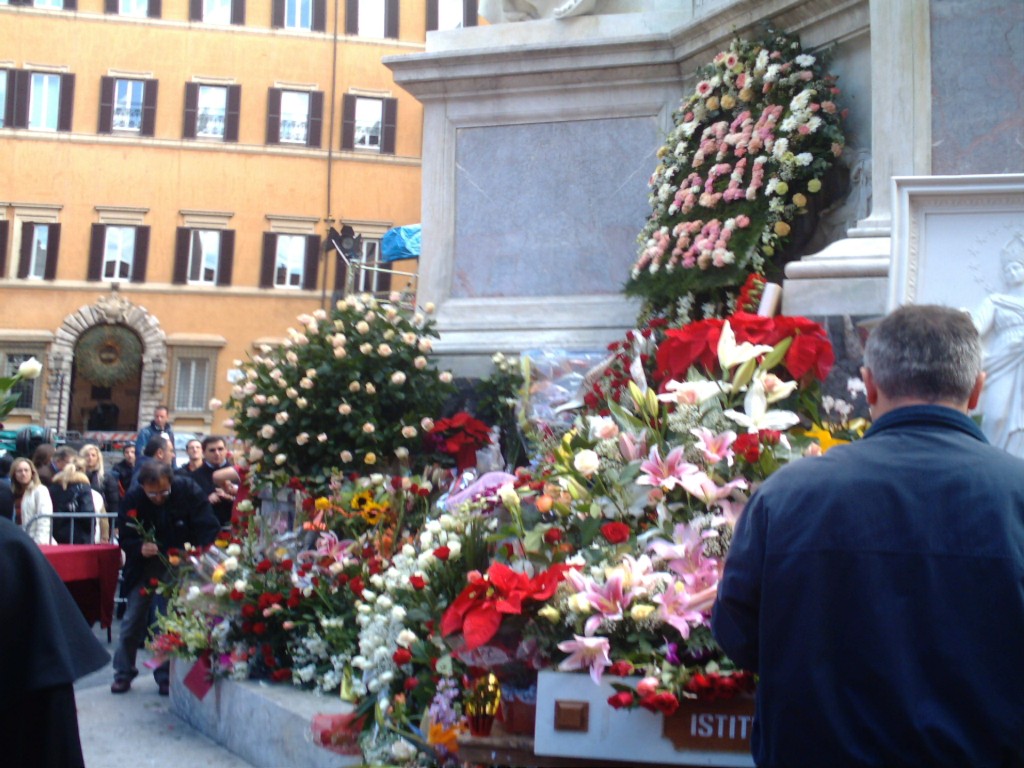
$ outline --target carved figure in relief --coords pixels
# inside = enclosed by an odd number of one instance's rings
[[[1019,457],[1024,457],[1024,232],[1018,232],[1001,252],[1002,276],[1006,291],[989,295],[972,314],[985,343],[984,367],[987,377],[979,405],[982,418],[981,427],[990,442]]]
[[[591,13],[598,6],[598,0],[480,0],[478,13],[491,23],[511,22],[545,18],[566,18]]]

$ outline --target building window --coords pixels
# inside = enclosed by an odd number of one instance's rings
[[[426,27],[427,31],[440,30],[448,30],[477,25],[478,17],[478,0],[427,0],[427,16]]]
[[[64,10],[74,10],[75,2],[67,3],[66,0],[36,0],[31,4],[36,8],[42,8]]]
[[[144,226],[135,226],[116,224],[94,224],[92,228],[87,279],[93,281],[107,281],[111,282],[128,281],[135,283],[144,282],[147,268],[150,227]]]
[[[59,74],[33,73],[31,79],[31,86],[28,128],[34,130],[42,130],[57,131],[60,106],[60,91],[61,79]]]
[[[346,0],[346,9],[345,30],[346,34],[378,39],[385,38],[398,39],[399,4],[398,0]]]
[[[294,91],[270,88],[268,94],[267,144],[297,144],[314,147],[319,147],[321,143],[323,108],[323,92]]]
[[[210,398],[210,386],[212,382],[212,360],[206,356],[191,356],[186,352],[176,357],[174,396],[173,402],[175,411],[182,412],[205,412]]]
[[[4,127],[8,103],[7,94],[8,70],[4,70],[0,69],[0,127]]]
[[[272,7],[272,27],[279,29],[304,30],[322,32],[326,30],[326,0],[273,0]]]
[[[265,233],[260,287],[311,290],[316,289],[317,271],[320,261],[321,239],[316,235]]]
[[[342,149],[368,150],[385,154],[395,154],[397,100],[390,98],[375,98],[346,94],[343,99]]]
[[[380,241],[363,239],[361,245],[361,250],[357,257],[358,265],[354,267],[354,291],[358,293],[366,292],[373,294],[387,293],[391,289],[390,273],[377,270],[388,269],[387,264],[381,261]]]
[[[195,22],[202,22],[211,24],[230,25],[245,25],[245,0],[189,0],[189,20]]]
[[[144,18],[148,16],[149,12],[149,4],[148,0],[118,0],[117,15],[140,18]]]
[[[4,126],[49,131],[70,131],[74,90],[74,75],[20,70],[11,70],[4,75]]]
[[[51,280],[55,277],[57,257],[59,248],[60,225],[35,222],[23,222],[22,228],[18,277],[22,279],[39,280],[44,279]]]
[[[0,351],[0,359],[3,375],[9,377],[13,377],[22,363],[34,357],[38,360],[45,360],[45,352],[43,348],[29,348],[21,346],[14,346]],[[41,387],[45,377],[39,377],[33,380],[21,380],[11,389],[11,393],[17,396],[17,400],[14,406],[13,411],[38,411],[38,407]]]
[[[234,142],[238,140],[240,97],[240,86],[235,85],[225,86],[188,83],[186,86],[184,138],[203,138]]]
[[[142,121],[144,83],[136,80],[118,80],[115,82],[112,129],[119,130],[141,131]]]
[[[173,283],[200,286],[225,286],[231,284],[234,244],[234,232],[230,230],[222,230],[182,227],[178,231]]]
[[[154,80],[130,79],[103,77],[101,81],[101,92],[98,133],[131,132],[144,136],[153,136],[155,131],[155,117],[158,82]]]

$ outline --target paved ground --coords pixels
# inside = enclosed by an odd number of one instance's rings
[[[173,765],[206,766],[210,768],[252,768],[251,764],[207,738],[175,715],[170,708],[170,699],[159,695],[150,671],[142,666],[149,655],[140,649],[138,660],[140,674],[133,683],[131,691],[120,695],[111,694],[109,688],[114,676],[110,665],[78,681],[75,686],[83,751],[87,768],[143,768]],[[117,638],[116,621],[113,642],[107,644],[106,630],[95,627],[95,633],[112,656]]]

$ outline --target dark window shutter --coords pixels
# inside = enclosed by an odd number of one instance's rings
[[[439,0],[427,0],[426,15],[426,31],[436,31],[439,27]]]
[[[479,13],[478,6],[478,0],[463,0],[463,27],[477,26]]]
[[[189,0],[189,20],[194,22],[203,20],[203,0]]]
[[[322,134],[324,99],[324,92],[311,92],[310,96],[307,135],[307,146],[319,148],[321,146]]]
[[[141,129],[140,134],[143,136],[155,136],[155,117],[157,101],[158,87],[158,81],[154,79],[144,80],[143,101],[143,109]]]
[[[317,280],[321,248],[321,238],[316,234],[307,236],[305,260],[303,274],[303,284],[302,286],[304,290],[315,290],[317,285]]]
[[[397,99],[391,98],[383,98],[382,121],[382,131],[380,152],[383,154],[395,154],[396,142]]]
[[[232,282],[234,248],[235,246],[235,231],[231,230],[222,230],[220,238],[220,247],[217,278],[217,286],[230,286]]]
[[[13,87],[11,82],[7,85],[12,91],[11,97],[12,101],[12,112],[10,121],[5,121],[5,125],[10,125],[16,128],[27,128],[31,85],[31,72],[26,70],[17,70],[12,72]]]
[[[49,229],[48,235],[47,256],[46,263],[44,269],[44,279],[49,280],[54,280],[56,276],[60,242],[61,225],[59,223],[47,225]]]
[[[324,32],[326,28],[326,0],[313,0],[312,6],[311,23],[311,31],[320,32]]]
[[[104,13],[109,14],[119,14],[119,0],[104,0]]]
[[[19,258],[17,277],[23,279],[28,277],[31,258],[31,247],[34,228],[36,225],[31,222],[23,222],[22,227]]]
[[[9,222],[5,220],[0,222],[0,276],[6,275],[7,271],[7,255],[9,227]]]
[[[282,90],[277,88],[268,88],[268,99],[266,129],[266,144],[276,144],[280,142],[280,118],[282,95]]]
[[[196,137],[198,105],[199,84],[195,83],[186,83],[184,114],[183,138],[189,139]]]
[[[72,123],[75,78],[74,74],[65,73],[60,76],[60,101],[58,117],[58,131],[71,131]]]
[[[63,9],[67,11],[77,11],[77,0],[64,0]]]
[[[272,18],[271,20],[272,28],[281,29],[285,27],[285,0],[273,0],[272,5]]]
[[[359,0],[345,0],[345,35],[358,35],[359,20],[358,18]]]
[[[231,13],[231,24],[234,25],[245,26],[246,10],[245,0],[232,0]]]
[[[161,19],[162,13],[161,0],[149,0],[147,17]]]
[[[135,228],[135,244],[133,258],[131,283],[144,283],[146,280],[146,275],[148,264],[148,256],[150,236],[150,227],[146,226],[139,226]]]
[[[355,127],[355,115],[357,96],[350,94],[345,94],[343,97],[343,110],[342,125],[341,148],[350,150],[354,149]]]
[[[98,281],[102,279],[103,260],[105,248],[106,225],[100,224],[93,224],[91,228],[90,245],[86,279],[90,281]]]
[[[276,254],[276,235],[273,233],[263,233],[263,248],[260,275],[259,288],[272,288],[274,285],[274,273]]]
[[[225,120],[224,141],[229,142],[237,142],[239,137],[240,111],[240,85],[231,85],[227,87],[227,108]]]
[[[386,0],[385,11],[385,30],[384,32],[385,38],[394,39],[398,39],[399,35],[399,0]]]
[[[172,280],[173,284],[183,285],[187,283],[189,248],[191,229],[183,227],[177,227],[176,234],[175,253]]]
[[[98,128],[96,132],[103,134],[112,132],[112,125],[114,101],[115,78],[105,76],[101,78],[101,89]]]
[[[375,292],[380,293],[390,292],[392,276],[390,272],[377,272],[372,274],[376,275]],[[387,265],[378,262],[376,266],[380,268],[387,268]]]

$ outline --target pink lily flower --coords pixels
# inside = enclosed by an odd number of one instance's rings
[[[692,496],[700,500],[708,507],[712,507],[721,499],[729,497],[734,489],[743,489],[747,487],[747,482],[742,478],[735,479],[720,487],[704,472],[696,471],[681,478],[680,485]]]
[[[639,485],[653,485],[669,491],[681,485],[683,478],[698,471],[697,466],[684,461],[684,449],[681,445],[671,450],[663,460],[657,446],[653,446],[650,451],[648,459],[641,464],[642,475],[635,481]]]
[[[558,649],[571,655],[558,665],[559,671],[574,671],[589,667],[590,674],[595,683],[600,683],[603,671],[612,664],[609,654],[611,645],[606,637],[589,637],[574,635],[574,640],[565,641],[558,644]]]
[[[732,466],[734,458],[734,453],[731,449],[731,445],[737,439],[737,434],[731,430],[715,434],[705,427],[691,428],[691,433],[699,439],[697,447],[712,465],[724,460],[727,462],[727,466]]]
[[[704,590],[698,593],[690,594],[683,582],[676,582],[663,593],[655,598],[655,602],[661,605],[660,617],[666,622],[678,630],[683,639],[688,639],[692,627],[699,626],[705,622],[704,611],[713,604],[716,587],[710,590],[710,604],[708,600],[708,590]]]
[[[586,601],[595,613],[588,618],[584,626],[585,636],[591,637],[603,621],[618,621],[622,619],[624,611],[631,604],[633,595],[623,591],[623,573],[615,569],[609,576],[606,582],[602,584],[571,571],[566,573],[566,578],[579,595]]]
[[[629,462],[636,461],[642,459],[647,450],[646,445],[646,435],[636,436],[626,432],[620,432],[618,439],[618,444],[620,453],[624,461]]]
[[[704,534],[685,524],[680,524],[675,527],[672,541],[660,540],[653,540],[648,548],[659,558],[666,561],[667,567],[681,579],[690,590],[699,591],[716,587],[719,577],[718,560],[704,556]]]

